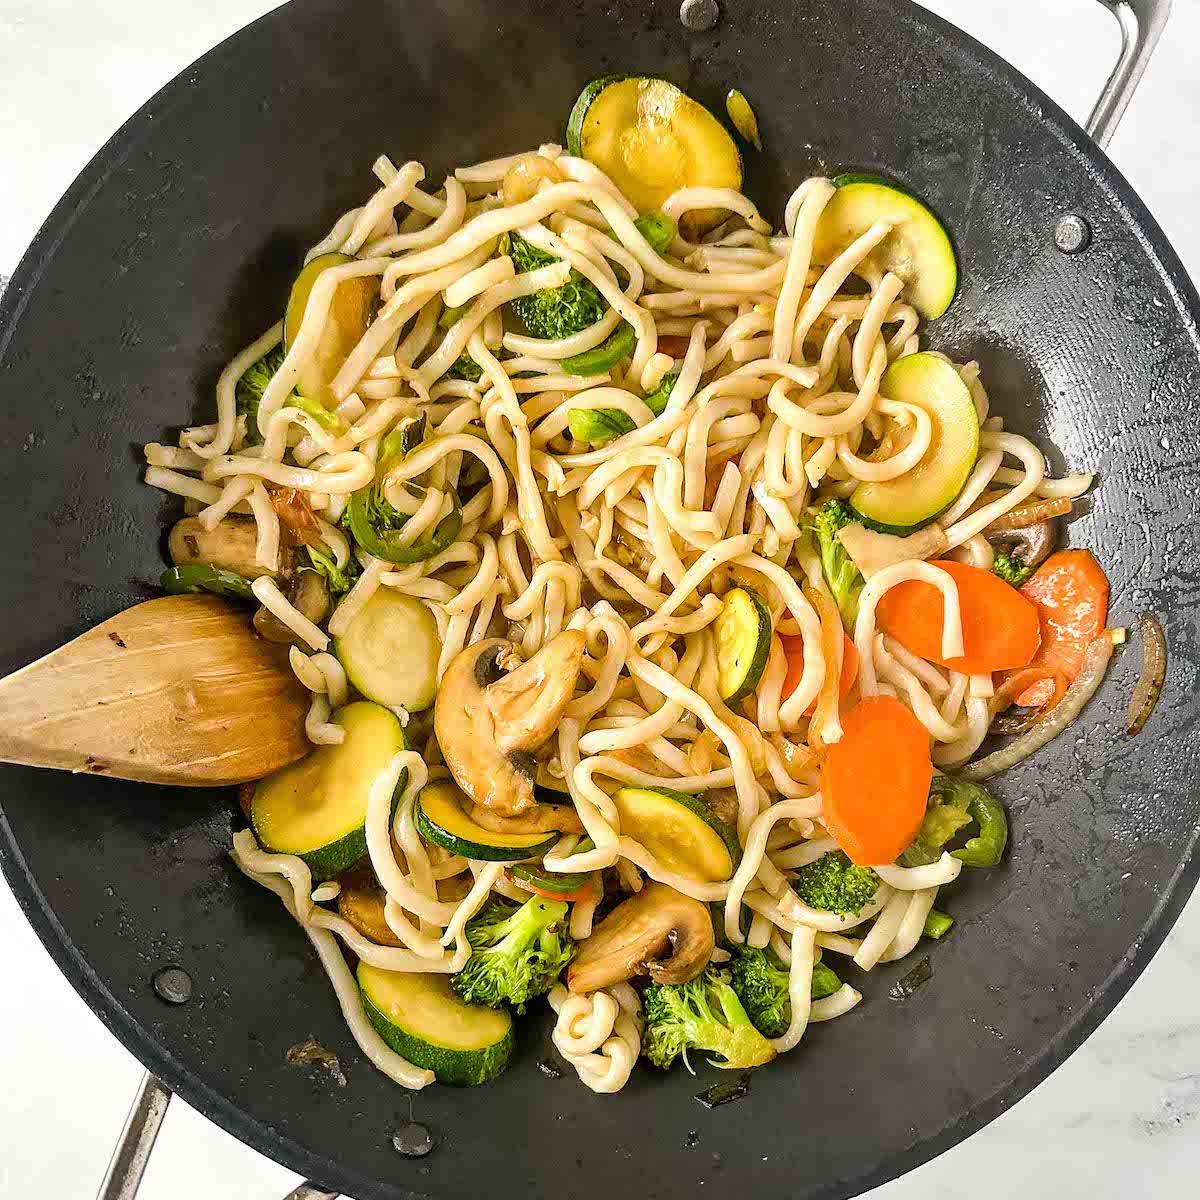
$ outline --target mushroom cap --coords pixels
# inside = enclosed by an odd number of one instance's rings
[[[534,807],[535,751],[554,733],[568,703],[573,698],[586,642],[582,631],[566,630],[550,640],[534,657],[505,673],[502,664],[517,657],[514,644],[503,639],[486,639],[467,648],[452,661],[438,688],[434,717],[435,732],[445,761],[460,788],[475,804],[511,817]]]
[[[568,971],[568,987],[574,993],[588,993],[646,973],[656,984],[680,984],[695,978],[707,965],[714,947],[714,933],[708,906],[656,881],[647,881],[642,890],[616,906],[582,943]]]

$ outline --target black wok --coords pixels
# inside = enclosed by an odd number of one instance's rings
[[[200,1111],[263,1153],[361,1200],[482,1195],[693,1197],[699,1193],[841,1198],[897,1175],[958,1141],[1013,1103],[1062,1061],[1115,1005],[1165,936],[1198,875],[1199,752],[1195,429],[1200,421],[1200,301],[1157,225],[1103,153],[1043,94],[959,31],[898,0],[726,0],[715,30],[688,33],[673,0],[295,0],[217,48],[162,91],[108,143],[53,212],[0,303],[0,434],[7,452],[0,485],[0,606],[8,632],[0,666],[10,671],[147,594],[173,504],[139,482],[137,444],[207,414],[219,366],[277,316],[302,249],[373,186],[368,165],[378,152],[424,160],[431,172],[556,138],[580,85],[605,70],[665,73],[717,109],[726,88],[739,85],[755,103],[768,153],[749,157],[748,189],[778,221],[786,191],[809,172],[861,167],[897,176],[929,199],[956,237],[964,279],[958,300],[927,332],[932,346],[981,363],[997,409],[1065,465],[1102,471],[1092,511],[1071,527],[1072,542],[1091,546],[1111,574],[1117,620],[1149,607],[1163,615],[1174,656],[1163,703],[1142,736],[1127,740],[1122,716],[1138,664],[1126,653],[1077,728],[999,783],[1013,821],[1012,852],[1003,870],[973,873],[950,903],[960,925],[929,952],[934,977],[904,1003],[887,998],[904,964],[867,977],[862,1010],[811,1033],[796,1053],[754,1076],[748,1098],[708,1112],[692,1096],[720,1075],[641,1072],[620,1097],[600,1097],[537,1066],[554,1059],[543,1018],[524,1023],[518,1065],[487,1089],[422,1091],[412,1106],[438,1143],[422,1161],[400,1158],[390,1141],[410,1101],[358,1054],[308,942],[272,896],[243,880],[226,860],[235,808],[228,796],[5,768],[2,867],[31,921],[70,981],[127,1047]],[[311,1035],[337,1053],[349,1077],[345,1089],[285,1063],[287,1048]],[[168,1006],[151,986],[162,966],[185,968],[195,985],[188,1003]],[[1056,226],[1071,212],[1087,220],[1091,243],[1074,255],[1055,247]]]

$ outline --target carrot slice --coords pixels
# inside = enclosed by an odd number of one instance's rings
[[[943,598],[938,588],[922,580],[907,580],[890,589],[878,603],[877,616],[878,625],[916,656],[970,675],[1026,666],[1037,652],[1040,638],[1037,606],[990,571],[945,559],[930,564],[948,572],[957,584],[963,629],[964,655],[942,658]]]
[[[859,866],[892,863],[913,840],[923,821],[932,774],[929,736],[922,723],[898,700],[885,694],[864,698],[842,719],[843,737],[827,749],[821,773],[821,789],[824,825],[844,852]]]
[[[803,638],[798,635],[781,635],[780,638],[787,662],[787,670],[782,687],[781,700],[786,700],[797,688],[802,678],[804,669],[804,657]],[[857,679],[859,660],[857,649],[853,641],[843,633],[842,667],[839,685],[839,694],[842,699],[848,694]],[[815,699],[803,715],[810,716],[815,712]]]
[[[1046,672],[1041,678],[1031,682],[1016,698],[1015,703],[1024,707],[1041,707],[1066,690],[1057,687],[1053,676],[1060,673],[1068,686],[1079,674],[1087,647],[1105,629],[1108,612],[1109,583],[1102,569],[1088,549],[1057,551],[1041,565],[1019,591],[1036,606],[1040,624],[1040,647],[1029,665]]]

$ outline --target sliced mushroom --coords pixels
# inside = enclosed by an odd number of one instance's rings
[[[351,881],[343,877],[338,898],[338,913],[361,934],[376,945],[402,947],[402,942],[392,931],[385,919],[385,893],[372,878],[360,876]]]
[[[713,925],[706,905],[658,882],[648,880],[641,891],[615,907],[583,943],[568,972],[568,986],[573,993],[587,993],[645,974],[659,984],[680,984],[695,978],[706,967],[714,947]]]
[[[200,565],[207,564],[235,572],[251,580],[273,573],[259,564],[256,557],[257,527],[253,519],[230,516],[223,518],[210,532],[197,517],[186,517],[175,524],[168,538],[168,550],[173,563],[178,566]],[[280,547],[280,571],[291,568],[294,550]]]
[[[868,580],[887,567],[906,561],[927,559],[945,550],[949,544],[944,530],[939,525],[932,525],[904,537],[877,532],[859,524],[849,524],[837,533],[838,539],[863,575]]]
[[[565,630],[545,645],[533,658],[504,673],[508,662],[520,662],[512,643],[502,639],[487,639],[467,648],[452,661],[439,686],[435,709],[435,731],[443,756],[458,785],[474,803],[511,817],[533,807],[536,763],[532,754],[553,734],[574,692],[586,641],[581,631]]]
[[[992,545],[1003,548],[1022,564],[1032,568],[1037,567],[1053,552],[1058,536],[1058,518],[1051,518],[1034,525],[1016,529],[985,530],[985,537]]]
[[[283,582],[283,592],[286,599],[304,616],[315,624],[321,624],[328,614],[330,603],[329,591],[324,578],[314,571],[297,571]],[[261,606],[253,618],[254,629],[264,638],[275,643],[304,645],[303,640],[266,608]]]
[[[550,832],[583,834],[584,828],[573,806],[539,803],[515,816],[505,816],[494,810],[474,803],[467,809],[471,819],[477,824],[490,831],[517,835]]]

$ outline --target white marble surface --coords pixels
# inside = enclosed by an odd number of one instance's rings
[[[988,1128],[933,1162],[871,1194],[879,1200],[920,1200],[932,1196],[1003,1200],[1017,1194],[1063,1200],[1195,1196],[1200,1189],[1200,900],[1194,898],[1147,972],[1097,1033],[1045,1083]],[[202,52],[273,6],[260,0],[90,0],[0,0],[0,273],[7,276],[57,198],[111,132],[149,96]],[[0,941],[8,976],[24,985],[0,989],[0,1053],[6,1085],[0,1090],[0,1197],[56,1200],[93,1195],[142,1070],[63,981],[4,886],[0,883]],[[1176,0],[1173,22],[1110,152],[1158,218],[1194,277],[1200,271],[1200,79],[1195,70],[1200,34],[1200,0]],[[1086,114],[1117,48],[1115,25],[1093,0],[1023,0],[989,5],[967,0],[937,0],[929,5],[1016,63],[1078,118]],[[143,1200],[199,1200],[217,1195],[235,1200],[283,1197],[297,1177],[243,1146],[176,1100],[171,1108],[143,1186]]]

